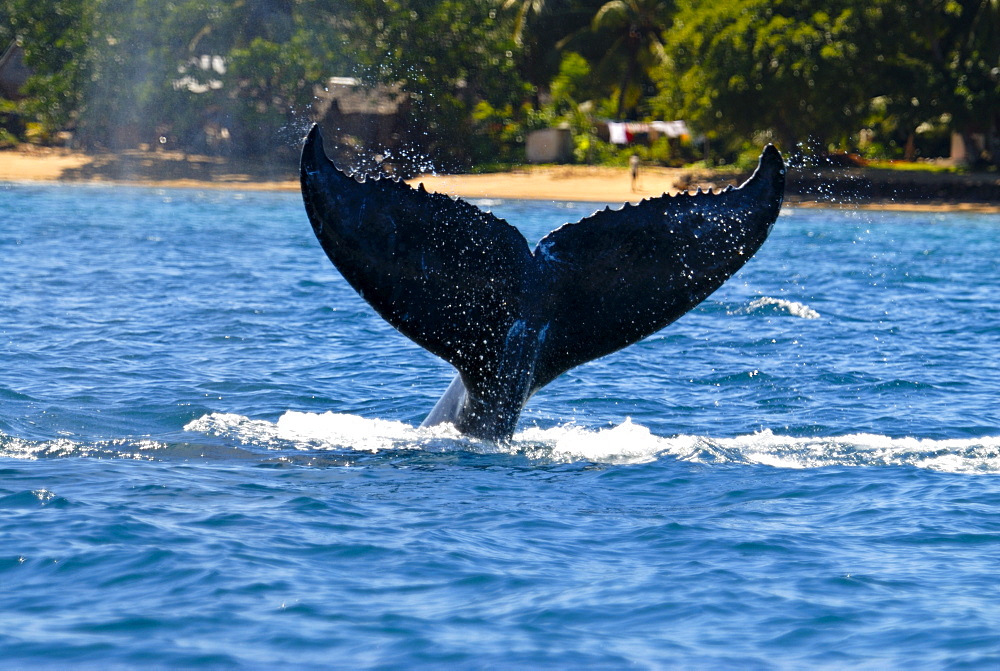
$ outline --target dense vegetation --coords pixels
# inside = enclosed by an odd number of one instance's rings
[[[290,150],[310,115],[317,88],[333,77],[353,77],[369,86],[384,85],[403,96],[404,131],[393,136],[395,155],[426,156],[443,168],[519,159],[527,130],[561,123],[573,127],[579,160],[615,160],[616,151],[593,134],[596,120],[685,119],[696,137],[641,148],[648,159],[689,161],[710,151],[714,160],[735,160],[743,150],[770,139],[786,149],[859,151],[889,157],[947,154],[952,131],[962,134],[976,155],[995,164],[1000,157],[1000,0],[465,0],[0,0],[0,48],[16,39],[33,74],[18,101],[0,101],[10,120],[6,133],[45,143],[71,132],[73,145],[87,149],[117,149],[162,143],[188,151],[255,156]]]

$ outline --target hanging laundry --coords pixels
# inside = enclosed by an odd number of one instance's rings
[[[654,121],[649,124],[653,130],[664,135],[669,138],[675,138],[690,135],[690,131],[683,120],[678,120],[674,121]]]
[[[629,140],[626,129],[626,124],[621,122],[608,122],[609,137],[609,141],[613,144],[623,145],[628,144]]]

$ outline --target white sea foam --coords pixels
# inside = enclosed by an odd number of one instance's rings
[[[729,439],[717,439],[712,441],[727,452],[737,452],[750,463],[757,463],[789,468],[808,468],[830,466],[879,466],[902,465],[954,473],[1000,473],[1000,437],[988,437],[971,439],[946,439],[938,440],[907,437],[895,438],[874,434],[861,433],[835,437],[811,438],[778,436],[768,430],[753,435]]]
[[[227,414],[209,414],[186,425],[185,430],[230,438],[273,449],[380,451],[390,449],[446,449],[517,454],[548,462],[643,463],[666,457],[700,463],[740,463],[799,469],[838,466],[908,466],[952,473],[1000,473],[1000,437],[953,439],[894,438],[875,434],[862,433],[831,437],[794,437],[777,435],[769,431],[725,439],[691,435],[657,436],[646,427],[628,420],[611,428],[593,429],[570,424],[548,428],[531,427],[517,433],[510,441],[497,446],[463,438],[448,424],[424,430],[399,422],[332,413],[317,414],[288,411],[275,423]]]
[[[303,450],[346,449],[373,452],[390,449],[421,449],[428,439],[458,439],[460,435],[450,424],[430,429],[419,429],[401,422],[366,418],[355,415],[327,412],[321,414],[287,411],[274,423],[263,420],[255,420],[235,414],[213,413],[194,420],[183,428],[188,431],[236,439],[243,443],[273,448],[293,448]]]
[[[684,459],[691,455],[691,441],[688,437],[672,438],[659,437],[651,433],[649,429],[626,419],[622,424],[609,428],[595,430],[573,425],[567,425],[544,429],[533,427],[518,433],[513,437],[510,448],[521,449],[552,460],[569,462],[580,461],[589,461],[601,463],[642,463],[652,461],[664,454],[670,454]]]
[[[31,441],[13,437],[0,436],[0,456],[10,458],[32,460],[44,457],[75,456],[79,451],[79,445],[73,441],[66,439],[58,439],[47,441]]]
[[[242,442],[252,444],[266,444],[276,440],[278,436],[275,424],[262,420],[253,420],[241,415],[230,413],[210,413],[190,422],[184,427],[185,431],[233,438]]]
[[[213,413],[194,420],[184,427],[186,431],[224,438],[245,445],[275,450],[380,452],[387,450],[450,450],[483,453],[509,453],[549,463],[586,462],[616,464],[639,464],[666,458],[709,464],[752,464],[797,469],[836,467],[906,466],[950,473],[1000,474],[1000,436],[964,439],[897,438],[866,433],[827,437],[799,437],[776,435],[770,430],[725,439],[693,435],[657,436],[646,427],[627,419],[617,426],[596,429],[567,424],[549,428],[529,427],[517,433],[510,441],[496,445],[463,437],[450,424],[424,429],[399,422],[328,412],[320,414],[288,411],[275,422],[253,419],[237,414]],[[45,441],[32,441],[0,434],[0,456],[21,459],[64,457],[108,457],[145,459],[168,456],[172,446],[148,439],[125,439],[84,443],[62,438]]]
[[[750,302],[746,307],[735,310],[732,314],[753,314],[765,312],[777,312],[805,319],[817,319],[821,316],[817,311],[804,304],[799,302],[765,296],[762,296]]]
[[[124,439],[104,440],[93,442],[80,442],[65,438],[36,441],[6,436],[0,432],[0,457],[17,459],[34,460],[45,458],[72,457],[82,457],[146,459],[154,459],[153,451],[165,449],[166,445],[157,441],[146,439]]]
[[[416,447],[414,439],[418,437],[418,431],[413,427],[402,422],[377,419],[368,419],[354,415],[327,412],[322,414],[295,412],[287,412],[277,421],[276,428],[279,438],[300,444],[304,443],[326,448],[333,447],[349,447],[353,449],[373,452],[412,445]]]

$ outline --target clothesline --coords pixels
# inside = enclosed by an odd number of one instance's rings
[[[675,138],[690,135],[690,131],[683,119],[673,121],[631,122],[607,122],[609,133],[610,143],[622,145],[629,144],[637,134],[654,132],[664,135],[669,138]]]

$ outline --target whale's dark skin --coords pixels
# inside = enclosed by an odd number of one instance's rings
[[[757,170],[743,186],[716,194],[702,193],[657,197],[613,211],[608,209],[550,232],[532,252],[522,234],[507,222],[464,201],[388,179],[356,180],[337,169],[324,153],[319,127],[314,125],[304,142],[300,175],[305,208],[321,247],[353,288],[394,328],[457,368],[458,375],[423,425],[451,422],[463,433],[482,439],[501,440],[511,437],[523,406],[533,394],[567,370],[630,345],[674,322],[716,290],[758,250],[778,217],[784,193],[785,167],[779,152],[770,144],[763,150]]]

